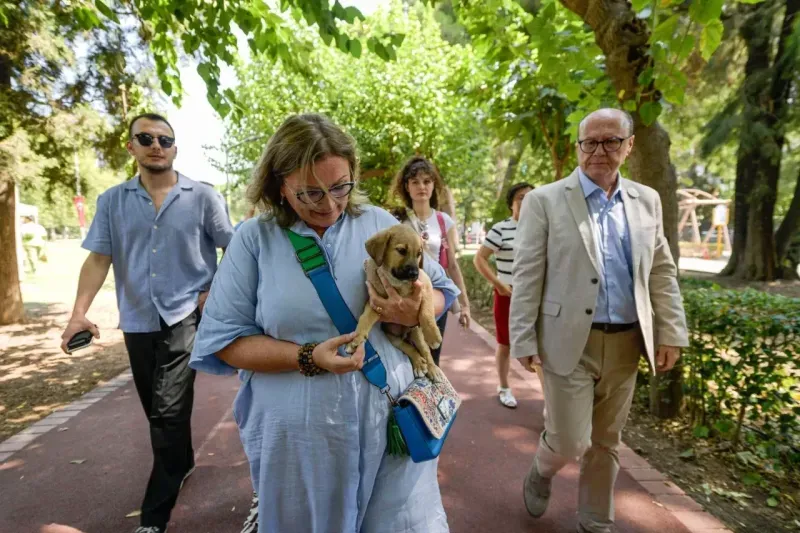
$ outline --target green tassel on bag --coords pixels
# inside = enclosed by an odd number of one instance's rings
[[[390,413],[387,431],[388,443],[388,454],[395,456],[410,456],[409,451],[398,424],[393,411],[390,407]]]

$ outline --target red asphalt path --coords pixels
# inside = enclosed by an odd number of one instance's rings
[[[512,384],[520,405],[515,411],[502,407],[496,399],[496,382],[492,350],[477,334],[453,326],[447,330],[442,357],[442,367],[464,400],[440,460],[439,474],[443,499],[452,533],[574,532],[575,528],[578,466],[566,467],[554,481],[550,509],[537,521],[526,513],[522,499],[522,482],[535,451],[543,424],[541,396],[521,374],[512,373]],[[60,426],[40,437],[0,465],[0,533],[76,533],[74,529],[46,528],[50,524],[68,525],[82,533],[130,533],[138,524],[138,518],[125,518],[138,508],[151,464],[147,424],[131,381]],[[193,421],[194,446],[197,452],[197,469],[185,485],[172,516],[169,533],[238,533],[248,507],[252,490],[248,469],[230,409],[239,382],[236,377],[221,378],[198,374]],[[654,503],[650,495],[622,470],[617,482],[617,526],[620,533],[645,532],[684,533],[688,531],[669,511]]]

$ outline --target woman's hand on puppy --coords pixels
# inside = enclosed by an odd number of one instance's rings
[[[365,346],[363,342],[350,357],[344,357],[338,354],[338,348],[352,341],[356,335],[356,331],[348,334],[334,337],[317,345],[312,352],[312,359],[317,366],[335,374],[344,374],[362,369],[365,355]]]
[[[418,280],[413,283],[413,292],[407,297],[402,297],[385,277],[382,273],[378,272],[387,295],[386,299],[380,296],[368,282],[367,285],[371,306],[381,317],[381,322],[399,324],[403,326],[412,327],[418,325],[419,321],[418,317],[422,300],[422,283]]]

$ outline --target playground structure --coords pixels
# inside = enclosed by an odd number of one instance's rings
[[[689,247],[694,253],[698,253],[705,258],[711,257],[708,247],[711,237],[715,232],[717,237],[716,242],[715,257],[721,257],[723,252],[723,244],[725,252],[730,252],[731,248],[730,234],[728,228],[730,200],[724,200],[704,191],[697,189],[679,189],[677,193],[679,201],[679,215],[678,234],[681,235],[686,224],[690,221],[692,229],[692,239],[689,243]],[[701,237],[700,226],[696,212],[697,207],[713,206],[712,224],[704,239]]]

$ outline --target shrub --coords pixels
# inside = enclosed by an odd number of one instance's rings
[[[684,384],[686,407],[693,423],[705,434],[711,432],[739,444],[744,426],[750,428],[761,438],[784,446],[785,451],[792,451],[800,424],[800,366],[797,359],[800,354],[800,299],[793,299],[749,289],[744,291],[724,290],[715,285],[702,285],[698,288],[688,288],[685,282],[683,294],[690,334],[690,345],[683,357],[685,380]]]

